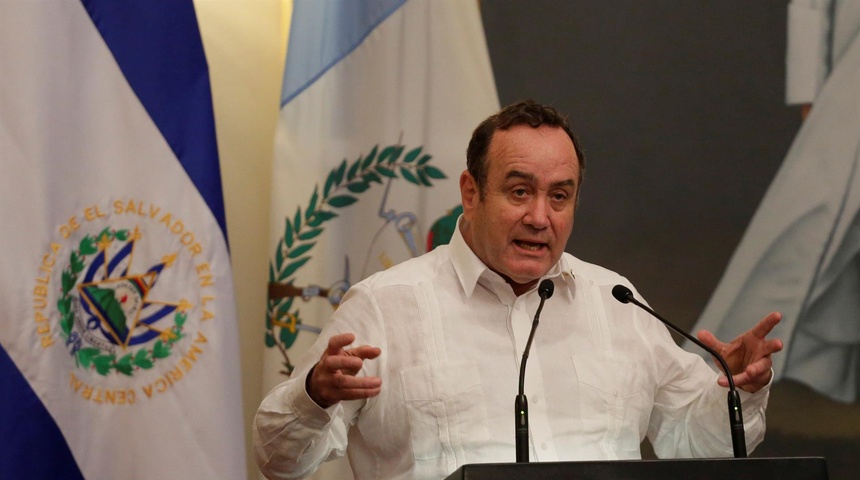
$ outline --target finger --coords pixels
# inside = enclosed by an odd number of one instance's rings
[[[381,379],[377,377],[355,377],[337,374],[339,375],[325,376],[320,380],[319,392],[315,397],[312,393],[311,398],[324,408],[344,400],[351,400],[369,398],[378,395],[381,390]]]
[[[749,383],[751,378],[748,373],[745,371],[738,374],[732,376],[733,381],[736,387],[741,387]]]
[[[719,376],[717,381],[718,385],[722,386],[723,387],[728,387],[729,383],[727,378],[724,374]]]
[[[764,369],[755,375],[749,377],[749,384],[755,385],[761,388],[768,384],[771,380],[773,374],[772,370],[769,366],[768,368]]]
[[[736,387],[740,387],[751,383],[753,377],[750,373],[750,370],[745,370],[745,371],[732,375],[732,382]],[[726,375],[721,375],[718,379],[718,384],[723,387],[729,387],[729,381]],[[756,372],[758,370],[753,369],[752,372]]]
[[[748,378],[753,379],[767,373],[771,370],[773,363],[771,357],[768,355],[754,362],[747,366],[744,372]]]
[[[777,312],[771,312],[759,321],[750,331],[754,335],[759,338],[765,338],[780,321],[781,321],[782,317],[781,313]]]
[[[381,349],[377,347],[373,347],[368,345],[362,345],[362,346],[347,350],[344,353],[348,355],[364,359],[373,359],[377,357],[381,354]]]
[[[364,399],[376,396],[380,393],[381,389],[380,387],[363,389],[359,388],[333,391],[332,400],[338,401]]]
[[[697,338],[703,343],[707,346],[715,350],[720,350],[722,346],[722,342],[719,341],[710,331],[706,330],[700,330],[697,334]]]
[[[363,364],[363,360],[359,357],[347,355],[330,355],[322,359],[322,366],[327,370],[331,372],[342,370],[347,370],[356,372],[362,368]]]
[[[770,378],[770,371],[772,367],[772,361],[770,357],[766,356],[748,365],[743,372],[733,376],[734,384],[739,387],[747,385],[762,385],[762,386],[768,382]]]
[[[351,333],[344,333],[335,335],[330,338],[326,352],[331,355],[335,355],[339,352],[345,347],[349,345],[355,341],[355,335]]]
[[[746,372],[742,372],[732,376],[732,382],[735,387],[741,387],[750,383],[750,378]],[[729,380],[725,375],[721,375],[718,379],[718,385],[725,387],[729,387]]]
[[[357,377],[349,375],[341,375],[343,374],[333,376],[326,382],[328,387],[339,390],[368,389],[380,388],[382,382],[379,377]]]
[[[766,342],[764,346],[764,351],[765,355],[770,355],[777,352],[781,351],[784,347],[783,342],[779,339],[773,339],[773,340]]]

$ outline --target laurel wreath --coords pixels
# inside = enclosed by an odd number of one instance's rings
[[[186,313],[179,312],[174,315],[174,323],[166,340],[158,339],[151,350],[144,348],[129,353],[117,359],[116,355],[95,347],[80,348],[75,354],[76,364],[87,369],[94,367],[98,374],[105,376],[113,370],[131,377],[134,367],[149,369],[153,367],[157,359],[168,357],[174,343],[183,337],[183,327],[187,317]],[[87,235],[81,240],[77,249],[71,252],[68,267],[62,271],[62,293],[57,305],[60,315],[61,335],[65,341],[71,335],[74,322],[73,299],[72,294],[80,274],[84,269],[87,257],[98,252],[97,241],[102,240],[112,240],[127,241],[129,236],[129,230],[112,230],[108,226],[95,236]]]
[[[423,153],[420,146],[410,150],[400,159],[404,151],[404,146],[392,145],[381,149],[376,145],[366,156],[358,158],[350,164],[345,159],[329,172],[320,197],[319,184],[315,186],[305,211],[299,206],[292,218],[286,218],[284,234],[276,246],[274,262],[269,265],[269,282],[293,283],[295,274],[312,258],[309,253],[316,244],[315,239],[324,231],[323,224],[339,216],[333,209],[342,209],[359,201],[357,196],[377,184],[382,185],[386,179],[401,178],[417,186],[433,186],[431,180],[446,179],[444,172],[429,164],[433,156]],[[283,326],[276,336],[273,319],[293,318],[297,324],[302,322],[299,310],[291,311],[294,297],[282,299],[269,299],[266,320],[265,345],[270,348],[277,345],[285,359],[285,373],[289,374],[293,368],[285,351],[295,342],[296,334]]]

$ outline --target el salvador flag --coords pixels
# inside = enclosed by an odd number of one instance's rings
[[[0,390],[0,473],[3,478],[76,479],[244,478],[246,474],[235,307],[208,68],[193,3],[189,0],[167,2],[91,0],[4,0],[0,6],[0,198]]]

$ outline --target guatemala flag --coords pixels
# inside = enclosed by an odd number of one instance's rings
[[[99,0],[3,0],[0,4],[0,189],[0,450],[0,477],[8,479],[143,479],[242,478],[246,476],[235,308],[208,69],[193,4],[190,0],[164,2]]]
[[[480,14],[476,1],[446,0],[296,0],[293,9],[273,167],[268,304],[265,321],[266,360],[263,385],[267,390],[285,380],[305,349],[314,341],[348,287],[369,275],[427,251],[449,239],[460,211],[459,176],[465,168],[465,151],[473,129],[499,106]],[[338,471],[327,478],[343,478],[350,473]]]

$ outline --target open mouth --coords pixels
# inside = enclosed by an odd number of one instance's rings
[[[536,252],[546,248],[547,244],[539,242],[532,242],[521,240],[515,240],[514,244],[523,249]]]

